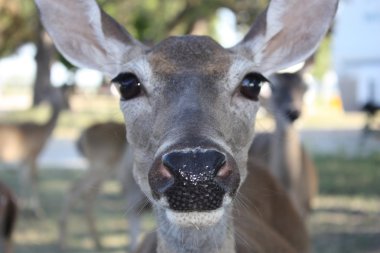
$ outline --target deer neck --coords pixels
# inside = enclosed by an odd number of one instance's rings
[[[51,104],[51,112],[52,110],[50,117],[46,123],[42,126],[45,130],[45,134],[48,136],[50,136],[56,125],[61,111],[61,107],[53,104],[52,106]]]
[[[232,213],[229,209],[224,217],[219,223],[214,226],[206,228],[200,228],[192,227],[184,228],[171,224],[166,217],[165,212],[163,209],[156,208],[155,212],[158,219],[158,244],[157,253],[201,253],[205,252],[210,253],[236,253],[235,246],[234,231],[231,217]]]
[[[274,132],[273,137],[271,141],[271,162],[270,167],[274,175],[284,183],[287,190],[290,190],[291,187],[297,179],[300,174],[301,170],[301,154],[301,144],[299,136],[294,126],[282,115],[275,115],[276,128]]]

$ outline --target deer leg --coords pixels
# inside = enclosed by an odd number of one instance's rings
[[[129,251],[134,252],[138,245],[138,238],[141,232],[140,219],[140,213],[142,210],[145,199],[146,199],[133,177],[133,150],[130,145],[127,145],[123,156],[122,157],[117,169],[118,176],[121,180],[122,188],[123,193],[126,199],[127,206],[126,207],[126,213],[128,222],[128,226],[127,233],[129,233],[130,238]]]
[[[37,169],[36,160],[31,159],[22,163],[19,176],[20,192],[20,196],[22,205],[25,210],[29,211],[37,217],[43,217],[44,213],[41,206],[38,193],[37,174]]]
[[[83,178],[82,178],[73,183],[69,191],[66,196],[63,204],[59,221],[59,245],[61,250],[63,251],[67,248],[66,247],[67,225],[70,212],[74,206],[77,201],[79,200],[82,193],[82,190]]]
[[[29,179],[28,179],[30,172],[29,174],[29,169],[26,163],[22,163],[19,172],[19,195],[22,206],[24,209],[27,205],[26,200],[26,194],[29,184],[28,186]]]
[[[12,253],[13,251],[13,246],[10,240],[8,239],[4,239],[3,241],[3,245],[4,253]]]
[[[38,170],[36,162],[36,158],[31,161],[30,172],[30,202],[31,208],[34,213],[37,217],[41,217],[44,216],[44,212],[41,205],[40,198],[38,192]]]
[[[95,182],[94,181],[93,187],[89,188],[87,194],[84,196],[85,200],[85,213],[86,219],[88,226],[90,235],[94,243],[97,250],[101,250],[103,248],[101,242],[99,234],[96,225],[96,220],[94,214],[94,202],[99,192],[101,186],[103,182],[102,178]]]
[[[82,198],[86,199],[85,200],[85,205],[89,204],[87,200],[89,193],[94,191],[95,197],[98,192],[99,179],[98,179],[96,174],[93,170],[88,170],[88,172],[81,178],[74,183],[71,187],[67,195],[63,205],[60,217],[59,226],[59,243],[61,250],[65,250],[66,246],[67,228],[70,212],[78,201]],[[88,210],[88,209],[86,205],[85,211],[86,219]],[[91,226],[89,222],[90,228]]]
[[[129,202],[127,203],[129,207],[129,209],[127,213],[127,218],[129,223],[130,239],[130,247],[129,247],[132,252],[136,250],[138,243],[139,236],[141,233],[141,213],[144,208],[146,198],[145,197],[141,191],[137,192],[140,188],[136,188],[136,190],[135,195],[133,199],[129,198]],[[138,187],[137,184],[136,187]]]

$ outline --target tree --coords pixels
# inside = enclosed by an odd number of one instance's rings
[[[34,28],[37,23],[37,15],[34,6],[33,1],[14,0],[10,1],[6,0],[0,0],[0,56],[5,55],[12,53],[15,49],[24,43],[30,41],[34,41]]]
[[[260,11],[267,5],[267,0],[210,0],[206,1],[198,0],[183,0],[179,1],[165,0],[98,0],[99,4],[112,16],[116,18],[120,23],[125,25],[132,35],[141,41],[150,44],[161,40],[169,35],[176,34],[180,35],[191,33],[200,20],[204,20],[208,30],[211,34],[213,30],[213,20],[218,9],[222,7],[228,8],[236,13],[238,22],[247,30],[259,11]],[[38,15],[32,0],[0,0],[0,56],[11,53],[24,42],[33,41],[37,47],[36,63],[37,61],[37,73],[34,88],[33,104],[38,105],[44,98],[45,94],[47,94],[50,86],[50,67],[53,60],[56,56],[55,49],[51,42],[46,36],[39,22]]]

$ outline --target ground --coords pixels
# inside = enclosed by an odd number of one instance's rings
[[[311,219],[310,226],[312,233],[314,252],[331,253],[371,253],[380,252],[380,186],[379,182],[380,178],[380,155],[374,155],[372,156],[357,158],[346,158],[333,156],[327,157],[317,157],[316,160],[318,166],[320,179],[320,194],[316,201],[314,210]]]
[[[360,131],[365,121],[364,114],[346,114],[336,111],[327,110],[322,107],[305,118],[301,123],[301,136],[306,146],[314,155],[320,178],[320,193],[315,202],[314,209],[308,225],[311,232],[313,253],[380,253],[380,142],[374,138],[362,139]],[[117,120],[123,121],[116,99],[104,96],[91,97],[74,97],[71,101],[71,112],[65,112],[60,119],[59,126],[55,131],[55,136],[43,154],[41,163],[43,168],[39,174],[39,189],[45,214],[44,218],[36,219],[21,213],[15,236],[15,253],[48,253],[57,252],[58,226],[58,219],[63,199],[71,183],[83,174],[83,170],[84,164],[74,159],[69,164],[72,170],[55,165],[60,162],[59,157],[76,157],[73,142],[83,128],[95,121]],[[120,194],[120,185],[114,180],[110,180],[104,186],[96,204],[96,215],[105,250],[104,252],[123,253],[128,246],[128,222],[126,218],[126,204]],[[92,242],[89,237],[82,213],[83,208],[79,203],[70,219],[69,230],[70,234],[67,253],[95,253]],[[46,119],[49,111],[46,107],[16,113],[0,111],[0,122],[36,120],[43,123]],[[3,170],[0,164],[0,180],[7,182],[14,190],[18,188],[16,170]],[[264,117],[259,116],[256,130],[270,130],[274,125]],[[153,217],[149,214],[144,214],[143,225],[145,231],[154,227]]]
[[[331,253],[371,253],[380,252],[380,182],[380,156],[374,155],[358,158],[347,158],[343,156],[324,156],[318,155],[315,159],[317,163],[321,183],[319,196],[315,202],[315,207],[309,223],[311,232],[314,252]],[[83,170],[69,170],[56,168],[52,170],[44,169],[40,175],[39,187],[45,212],[45,217],[38,219],[22,215],[18,223],[15,239],[16,243],[16,253],[49,253],[57,251],[57,222],[62,201],[69,184],[82,174]],[[99,196],[96,208],[96,214],[99,228],[105,248],[105,252],[124,252],[128,244],[128,238],[126,234],[128,224],[125,215],[126,209],[120,193],[120,187],[116,180],[110,180],[104,185],[101,196]],[[69,229],[70,233],[68,253],[76,253],[95,252],[82,216],[82,206],[79,204],[70,220]],[[0,171],[0,177],[14,188],[18,187],[15,170]],[[153,227],[153,217],[149,214],[144,214],[143,225],[145,231]]]

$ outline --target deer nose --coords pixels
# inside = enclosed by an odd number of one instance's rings
[[[226,161],[226,156],[222,153],[218,151],[214,150],[206,150],[197,149],[185,152],[181,151],[177,151],[166,154],[162,157],[162,163],[169,171],[174,177],[174,180],[181,181],[187,181],[188,183],[195,184],[212,179],[216,176],[218,172],[225,163]]]
[[[233,169],[228,165],[226,155],[216,150],[204,149],[197,148],[189,150],[173,151],[162,156],[160,169],[154,180],[150,181],[152,188],[156,195],[165,196],[171,209],[178,211],[205,211],[214,210],[222,206],[224,195],[227,193],[235,192],[239,177],[233,173]]]
[[[299,118],[301,113],[300,110],[296,109],[289,109],[286,111],[286,115],[291,122],[293,122]]]

